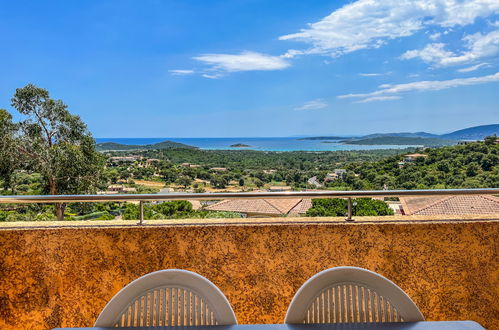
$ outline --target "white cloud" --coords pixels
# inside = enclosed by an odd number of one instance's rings
[[[321,50],[316,48],[310,48],[312,49],[302,50],[289,49],[285,54],[281,55],[282,58],[290,59],[303,55],[310,55],[319,54],[323,54],[325,53]],[[281,40],[283,39],[278,39]]]
[[[490,28],[499,25],[495,15],[499,14],[499,0],[357,0],[345,5],[318,21],[310,24],[298,32],[281,36],[278,40],[287,40],[303,42],[312,46],[304,49],[290,49],[278,56],[249,51],[242,52],[238,54],[203,54],[192,58],[208,66],[200,72],[206,78],[216,79],[230,72],[249,71],[268,71],[285,69],[291,65],[289,60],[301,56],[316,54],[332,56],[334,57],[363,49],[379,48],[394,39],[408,37],[423,31],[427,34],[429,39],[434,41],[453,30],[472,24],[479,18],[496,20],[488,23]],[[421,50],[410,50],[402,55],[402,59],[420,59],[435,66],[446,66],[471,63],[485,57],[494,56],[499,53],[498,30],[485,35],[479,33],[465,37],[461,40],[464,51],[447,50],[444,43],[431,43]],[[185,70],[171,70],[179,74],[192,74]],[[376,74],[365,74],[365,76],[373,76]]]
[[[458,0],[428,0],[424,1],[426,7],[431,9],[435,16],[433,22],[437,25],[449,28],[456,26],[462,26],[471,24],[479,17],[486,17],[499,12],[499,2],[496,0],[464,0],[466,1]]]
[[[438,33],[434,33],[429,36],[430,39],[433,40],[437,40],[439,37],[440,39],[441,33],[437,32]]]
[[[357,74],[360,76],[367,77],[373,77],[378,76],[389,75],[393,73],[390,70],[389,72],[379,73],[361,73]]]
[[[344,6],[317,22],[309,24],[308,28],[303,29],[299,32],[282,36],[279,40],[291,40],[304,42],[313,45],[309,50],[291,50],[286,53],[286,57],[292,57],[297,55],[318,53],[336,56],[362,49],[380,47],[389,40],[413,35],[416,32],[430,26],[450,28],[456,26],[463,26],[473,23],[477,17],[487,17],[495,13],[499,13],[499,0],[477,0],[471,1],[449,0],[359,0]]]
[[[193,58],[196,60],[211,66],[210,69],[216,72],[231,72],[246,71],[269,70],[280,70],[286,68],[290,65],[286,60],[281,57],[268,55],[260,53],[247,51],[239,54],[204,54]]]
[[[433,43],[420,50],[409,50],[400,57],[403,59],[408,59],[419,58],[425,62],[433,65],[443,67],[448,66],[465,64],[486,58],[493,57],[499,55],[499,29],[485,34],[477,33],[463,37],[462,40],[464,42],[466,50],[458,54],[444,49],[445,44],[441,43]]]
[[[401,99],[401,97],[399,96],[372,96],[374,97],[369,97],[359,101],[353,102],[356,103],[367,103],[377,101],[381,101],[394,100]]]
[[[392,84],[384,84],[379,86],[378,90],[370,93],[349,94],[337,96],[339,99],[354,98],[362,99],[361,101],[376,97],[397,96],[397,94],[416,91],[434,91],[452,88],[462,86],[475,85],[499,81],[499,71],[496,74],[478,77],[464,78],[460,78],[448,80],[420,81],[410,83],[390,85]]]
[[[452,52],[444,50],[445,44],[441,43],[433,43],[426,46],[426,47],[420,50],[412,50],[406,51],[402,56],[401,54],[401,59],[405,59],[405,60],[409,59],[420,58],[424,61],[430,63],[439,63],[442,59],[455,56],[456,55]]]
[[[471,72],[483,67],[490,67],[491,65],[487,63],[479,63],[481,64],[474,65],[469,67],[463,68],[456,70],[459,72]]]
[[[173,70],[169,70],[169,72],[173,75],[190,75],[195,73],[195,71],[193,70],[186,70],[180,69],[177,69]]]
[[[214,74],[210,74],[204,73],[206,74],[202,74],[202,77],[210,79],[218,79],[222,77],[223,77],[223,75],[218,73]]]
[[[323,100],[321,99],[317,99],[315,100],[314,100],[307,102],[301,106],[295,108],[295,110],[303,111],[304,110],[316,110],[325,108],[329,105]]]

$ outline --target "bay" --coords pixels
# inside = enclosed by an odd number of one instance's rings
[[[326,151],[349,150],[364,150],[387,149],[401,149],[416,146],[404,145],[350,145],[331,140],[326,143],[319,140],[302,140],[296,137],[240,137],[238,138],[96,138],[96,143],[112,142],[129,145],[144,145],[162,142],[166,140],[185,144],[207,150],[248,150],[271,151]],[[251,146],[249,147],[239,148],[230,146],[235,144],[243,144]]]

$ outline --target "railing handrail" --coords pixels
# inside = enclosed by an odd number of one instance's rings
[[[179,200],[211,200],[234,199],[288,198],[341,198],[372,197],[439,196],[470,195],[492,195],[499,194],[499,188],[477,188],[472,189],[439,189],[417,190],[379,190],[357,191],[334,191],[330,190],[320,191],[298,191],[276,192],[242,192],[196,193],[143,194],[81,195],[20,195],[0,196],[0,204],[15,203],[15,204],[36,203],[60,203],[83,202],[116,202],[137,201],[141,202]]]

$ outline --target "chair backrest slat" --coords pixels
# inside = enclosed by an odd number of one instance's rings
[[[400,322],[421,321],[425,318],[410,298],[397,286],[392,282],[378,274],[361,268],[353,267],[336,267],[317,274],[307,281],[298,291],[289,306],[285,321],[287,323],[340,323],[363,322]]]
[[[187,324],[192,324],[191,315],[191,292],[187,291],[189,292],[186,292],[186,320]]]
[[[194,294],[193,297],[193,325],[199,325],[198,320],[198,311],[197,304],[198,306],[197,298]]]
[[[373,291],[369,289],[368,291],[369,293],[369,308],[368,310],[370,322],[374,323],[377,322],[376,314],[375,311],[376,311],[375,306],[376,308],[375,301],[375,295]]]
[[[214,308],[204,299],[195,293],[186,289],[174,287],[164,287],[147,292],[133,300],[123,312],[117,324],[119,326],[182,326],[205,325],[212,325],[219,324]]]
[[[366,288],[364,287],[363,286],[361,290],[362,292],[362,297],[361,301],[362,309],[362,313],[361,322],[368,322],[368,315],[369,317],[368,308],[368,303],[367,305],[368,299],[367,301],[368,292]]]

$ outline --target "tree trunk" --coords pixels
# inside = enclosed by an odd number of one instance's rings
[[[54,212],[57,218],[57,220],[62,221],[64,220],[64,213],[66,205],[63,203],[55,203],[54,206]],[[57,193],[57,188],[56,183],[54,179],[49,177],[48,179],[49,189],[50,195],[56,195]]]
[[[66,206],[64,203],[56,203],[54,204],[55,210],[55,214],[57,218],[57,220],[62,221],[64,220],[64,213]]]

